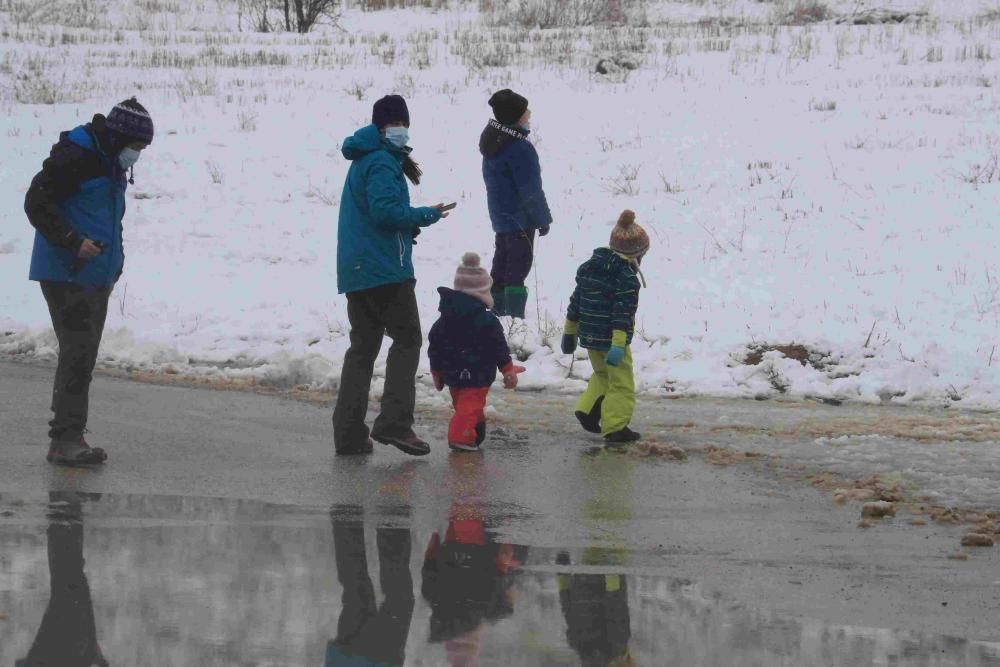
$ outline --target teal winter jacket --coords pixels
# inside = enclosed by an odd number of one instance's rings
[[[94,122],[63,133],[31,184],[25,198],[25,212],[36,231],[29,273],[29,280],[67,282],[85,286],[111,288],[121,274],[124,262],[122,222],[125,211],[126,176],[115,159],[105,153],[97,139],[98,131],[103,128],[103,116],[95,116]],[[77,254],[84,239],[101,242],[105,248],[101,254],[84,262],[77,262]]]
[[[343,142],[342,153],[351,162],[342,195],[339,215],[337,261],[338,289],[339,293],[349,293],[389,284],[415,280],[412,259],[413,232],[416,228],[428,226],[439,220],[442,214],[432,207],[411,207],[407,183],[401,167],[410,149],[399,149],[384,139],[374,124],[359,130]]]

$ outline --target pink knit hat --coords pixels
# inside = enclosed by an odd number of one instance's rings
[[[483,302],[488,308],[492,308],[494,304],[491,292],[493,281],[486,269],[480,266],[480,256],[474,252],[466,252],[463,256],[461,265],[456,271],[454,282],[454,289],[474,297]]]

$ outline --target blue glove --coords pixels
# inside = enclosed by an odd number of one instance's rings
[[[577,336],[573,334],[564,333],[561,342],[561,349],[564,354],[573,354],[577,347]]]
[[[625,348],[620,346],[612,346],[608,352],[605,361],[608,366],[616,367],[620,365],[624,358],[625,352]]]

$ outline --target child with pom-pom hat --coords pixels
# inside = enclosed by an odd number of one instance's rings
[[[579,267],[576,277],[576,287],[570,299],[562,341],[562,352],[572,355],[578,344],[587,350],[594,371],[586,390],[577,403],[575,415],[585,430],[602,434],[609,445],[637,441],[641,436],[629,428],[635,405],[635,393],[630,344],[633,335],[639,290],[644,284],[639,266],[650,245],[648,234],[635,220],[635,212],[626,209],[621,214],[611,234],[608,247],[597,248],[591,257]]]
[[[450,448],[460,451],[476,451],[485,438],[485,401],[498,370],[502,373],[505,388],[512,389],[517,386],[517,375],[526,369],[513,363],[500,321],[491,310],[493,303],[491,292],[493,281],[489,274],[480,264],[479,254],[466,252],[455,274],[454,289],[439,287],[441,315],[432,327],[429,336],[428,354],[435,387],[440,391],[447,385],[450,391],[455,412],[449,425],[448,438]]]

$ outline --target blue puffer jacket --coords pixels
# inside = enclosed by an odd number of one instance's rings
[[[430,207],[410,207],[409,190],[401,167],[410,149],[399,149],[384,139],[374,124],[361,129],[343,142],[342,152],[345,158],[352,161],[343,190],[339,215],[337,260],[338,292],[349,293],[383,285],[415,280],[412,259],[412,239],[414,229],[431,225],[440,219],[440,211]]]
[[[115,159],[106,155],[95,138],[93,126],[87,125],[62,134],[41,171],[34,179],[27,195],[25,209],[36,230],[29,275],[29,280],[67,282],[81,285],[111,288],[121,274],[124,262],[122,242],[122,221],[125,211],[126,176]],[[83,238],[104,243],[105,249],[101,254],[89,260],[77,271],[72,270]]]
[[[482,171],[487,191],[488,209],[494,233],[507,233],[532,230],[549,226],[553,221],[542,186],[540,163],[535,147],[526,139],[528,131],[518,128],[512,128],[491,120],[480,138],[480,151],[483,156]]]
[[[495,381],[498,370],[502,370],[512,361],[502,327],[497,316],[488,310],[483,302],[473,296],[444,287],[439,287],[440,301],[439,310],[441,315],[432,327],[428,336],[428,353],[431,370],[436,373],[440,373],[445,384],[454,388],[488,387]]]

